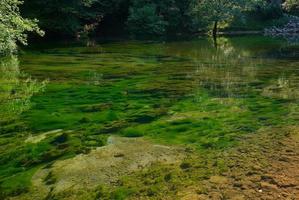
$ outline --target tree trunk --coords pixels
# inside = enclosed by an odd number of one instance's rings
[[[213,33],[213,38],[216,38],[217,37],[218,27],[218,21],[216,21],[214,22]]]
[[[214,23],[213,31],[213,35],[214,47],[217,48],[217,37],[218,27],[218,23],[216,20]]]

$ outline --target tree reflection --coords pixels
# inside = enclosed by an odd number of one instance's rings
[[[248,94],[249,84],[255,80],[258,68],[256,66],[259,62],[259,60],[253,60],[247,55],[250,55],[250,52],[236,48],[235,48],[228,38],[218,38],[217,43],[217,49],[210,54],[197,60],[198,66],[194,74],[197,85],[204,88],[209,90],[213,95],[220,97],[225,97],[236,98],[241,97]],[[211,43],[215,43],[212,40]]]
[[[298,83],[296,80],[297,77],[293,75],[291,75],[287,77],[286,75],[283,75],[276,80],[271,81],[271,84],[267,87],[264,88],[262,93],[265,97],[266,96],[274,98],[289,99],[289,100],[294,99],[294,100],[299,98]]]
[[[0,125],[16,119],[20,114],[30,108],[30,100],[33,95],[38,92],[42,90],[45,86],[46,82],[39,82],[30,78],[27,74],[22,73],[19,68],[19,64],[17,56],[13,56],[9,57],[2,58],[0,62]]]

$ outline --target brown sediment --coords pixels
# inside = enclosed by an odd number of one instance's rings
[[[250,135],[245,139],[239,147],[231,151],[221,155],[222,159],[225,159],[229,168],[226,172],[214,175],[208,179],[198,183],[198,185],[187,187],[178,193],[180,199],[189,200],[205,200],[209,199],[214,200],[228,199],[237,200],[295,200],[299,199],[299,127],[289,127],[287,128],[272,128],[261,130],[258,134]]]
[[[59,199],[95,199],[97,185],[106,185],[113,193],[113,188],[122,187],[137,187],[135,193],[126,199],[157,199],[166,200],[170,199],[193,200],[221,200],[225,199],[236,200],[299,200],[299,126],[294,126],[278,128],[264,128],[255,133],[240,137],[239,146],[218,152],[212,150],[204,155],[192,150],[156,145],[149,142],[142,138],[130,138],[110,137],[110,144],[105,147],[99,148],[86,155],[80,155],[70,159],[55,162],[52,166],[39,170],[33,177],[32,182],[33,186],[30,192],[15,199],[41,199],[52,197]],[[151,191],[151,185],[159,187],[158,191]],[[130,178],[123,182],[123,177]],[[152,177],[158,177],[157,181]],[[160,177],[164,177],[162,183]],[[109,199],[109,193],[107,198],[102,199]]]

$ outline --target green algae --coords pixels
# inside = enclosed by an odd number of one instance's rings
[[[274,57],[287,45],[281,41],[268,39],[261,37],[239,37],[235,38],[220,38],[217,50],[209,40],[183,41],[162,43],[154,42],[149,43],[132,41],[107,43],[90,47],[75,46],[26,50],[20,58],[21,69],[38,81],[48,80],[45,91],[31,93],[26,100],[31,106],[21,111],[20,116],[0,123],[1,136],[0,183],[4,186],[10,185],[7,180],[13,180],[16,173],[27,183],[30,178],[26,174],[40,165],[46,165],[58,159],[62,159],[81,153],[87,153],[93,148],[105,145],[108,135],[117,134],[127,137],[138,137],[143,136],[158,143],[194,148],[199,151],[224,149],[237,144],[240,137],[246,134],[255,134],[259,130],[266,127],[280,127],[297,124],[299,117],[298,97],[295,92],[299,88],[297,64],[299,60],[282,55]],[[37,143],[23,143],[31,135],[36,136],[62,128],[62,135],[51,135]],[[121,199],[130,194],[130,191],[119,190],[112,194]],[[148,191],[149,195],[154,195],[159,184],[155,184]],[[170,175],[158,181],[171,180]],[[6,113],[15,116],[10,109],[6,109]],[[6,106],[1,101],[1,108]],[[208,176],[206,171],[202,176]],[[15,193],[9,190],[10,195]]]

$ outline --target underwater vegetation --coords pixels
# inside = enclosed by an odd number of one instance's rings
[[[297,124],[299,117],[298,90],[299,86],[298,57],[292,57],[283,50],[288,48],[282,40],[254,37],[220,38],[216,49],[210,41],[203,39],[192,41],[178,41],[162,43],[156,42],[114,42],[88,47],[76,44],[70,47],[47,47],[25,50],[20,58],[20,67],[22,72],[1,65],[0,86],[1,91],[0,96],[0,140],[1,144],[0,159],[0,191],[2,196],[15,196],[29,189],[31,176],[41,167],[50,167],[57,160],[62,160],[80,154],[85,154],[96,148],[106,145],[108,136],[117,135],[132,138],[142,137],[155,143],[189,148],[197,152],[218,151],[237,145],[242,135],[253,134],[266,127],[283,127]],[[123,199],[133,192],[121,187],[112,194],[114,199]],[[98,197],[107,195],[104,186],[98,189]],[[191,164],[187,162],[180,165],[180,169],[187,170]],[[172,175],[166,175],[162,181],[170,181]],[[153,196],[159,188],[159,183],[156,188],[151,188]],[[47,177],[47,183],[55,181],[54,177]],[[18,62],[15,57],[13,61],[16,66]],[[150,176],[159,173],[149,172]]]

